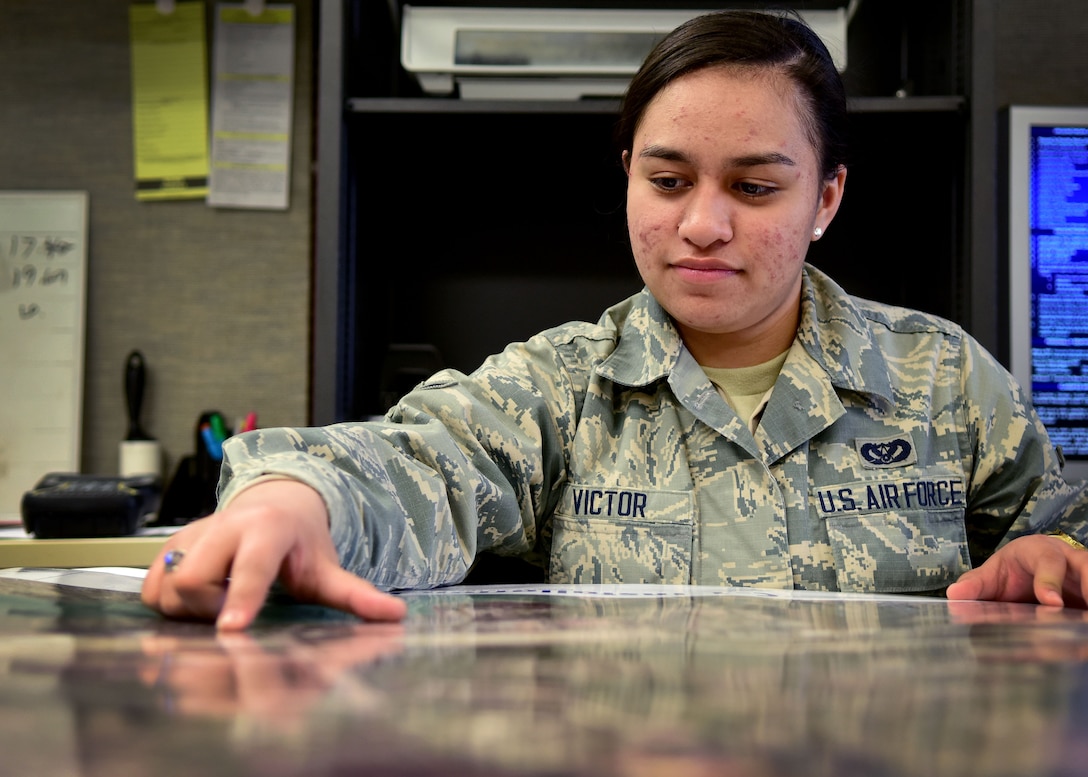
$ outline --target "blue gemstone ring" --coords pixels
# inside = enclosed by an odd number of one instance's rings
[[[178,549],[168,551],[164,556],[164,564],[166,572],[171,572],[178,566],[185,556],[185,551]]]

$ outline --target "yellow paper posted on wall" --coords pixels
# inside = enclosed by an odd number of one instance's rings
[[[163,13],[153,4],[134,4],[130,6],[130,26],[132,65],[134,146],[137,199],[147,200],[204,198],[208,191],[209,158],[208,143],[208,98],[204,2],[179,2],[171,13]]]

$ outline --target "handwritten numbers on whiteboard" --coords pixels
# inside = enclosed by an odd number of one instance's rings
[[[65,290],[78,270],[74,262],[77,243],[70,237],[52,234],[43,235],[12,233],[0,241],[0,266],[6,266],[11,289],[20,292],[9,301],[16,306],[17,321],[29,321],[41,317],[50,293]]]
[[[85,287],[87,264],[87,225],[89,204],[86,192],[42,192],[0,191],[0,363],[3,373],[0,394],[0,517],[18,517],[21,497],[47,471],[79,472],[82,416]]]

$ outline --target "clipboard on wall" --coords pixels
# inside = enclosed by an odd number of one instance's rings
[[[0,383],[0,522],[19,522],[21,496],[48,472],[79,472],[82,418],[88,214],[88,193],[76,191],[38,192],[0,191],[0,371],[4,375]]]

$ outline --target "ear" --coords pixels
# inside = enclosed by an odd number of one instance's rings
[[[621,153],[621,159],[623,168],[626,173],[629,177],[631,173],[630,166],[630,154],[629,150],[623,150]]]
[[[819,227],[825,231],[835,216],[841,203],[844,191],[847,170],[845,166],[840,166],[835,176],[824,181],[820,192],[818,206],[815,216],[814,226]]]

